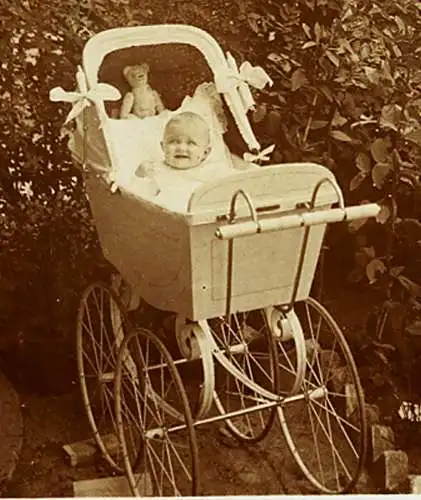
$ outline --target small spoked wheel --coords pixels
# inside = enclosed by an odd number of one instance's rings
[[[365,459],[366,447],[366,424],[363,392],[353,357],[341,331],[326,309],[313,299],[309,298],[295,305],[295,311],[300,321],[305,340],[306,369],[300,393],[287,399],[278,410],[279,421],[289,448],[297,463],[309,481],[319,490],[324,493],[341,493],[349,491],[357,482]]]
[[[219,351],[214,354],[220,365],[216,367],[216,377],[214,395],[214,400],[218,411],[222,414],[245,410],[268,402],[265,392],[270,396],[279,392],[278,381],[278,372],[275,368],[277,361],[274,341],[268,326],[263,309],[249,312],[232,314],[229,320],[225,317],[210,319],[207,324]],[[258,442],[266,436],[270,430],[276,415],[276,408],[272,407],[230,417],[225,420],[226,427],[239,441],[252,442]]]
[[[190,407],[184,387],[171,355],[159,338],[147,329],[139,328],[127,336],[122,343],[118,357],[114,391],[115,395],[115,409],[125,470],[132,492],[136,496],[188,496],[197,494],[198,484],[198,450]]]
[[[78,312],[76,337],[77,351],[77,361],[81,391],[86,412],[94,439],[104,458],[115,470],[122,471],[122,466],[117,437],[117,430],[114,409],[114,400],[113,391],[118,349],[125,335],[130,329],[121,305],[116,295],[106,284],[98,282],[89,286],[82,295]]]

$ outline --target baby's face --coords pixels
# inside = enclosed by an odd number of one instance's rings
[[[175,123],[167,127],[162,145],[166,164],[177,169],[188,169],[198,166],[206,157],[210,150],[209,143],[209,132],[205,127],[200,124],[194,123]]]

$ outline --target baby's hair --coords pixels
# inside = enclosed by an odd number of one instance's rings
[[[185,111],[176,115],[169,120],[165,126],[165,130],[171,126],[186,123],[186,122],[193,123],[204,126],[208,131],[210,130],[208,124],[201,116],[196,113],[189,111]]]

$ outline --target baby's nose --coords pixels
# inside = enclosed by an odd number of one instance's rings
[[[179,144],[178,142],[177,149],[179,151],[186,151],[188,147],[187,145],[188,144],[184,142],[180,142]]]

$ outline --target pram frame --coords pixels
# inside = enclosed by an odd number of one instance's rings
[[[188,429],[190,451],[194,455],[191,479],[196,494],[197,454],[194,426],[225,420],[234,434],[243,440],[249,440],[232,422],[239,417],[265,410],[276,410],[289,447],[298,464],[310,481],[323,492],[346,491],[357,481],[364,460],[366,423],[362,391],[352,356],[340,330],[323,308],[309,296],[324,233],[327,223],[355,218],[375,216],[379,210],[378,205],[345,208],[341,192],[332,173],[322,166],[314,164],[273,165],[254,172],[240,173],[199,188],[190,199],[188,213],[173,213],[121,189],[112,193],[106,170],[112,170],[115,158],[107,140],[107,118],[103,101],[94,101],[96,114],[91,112],[93,123],[102,127],[110,163],[100,166],[90,156],[88,148],[73,152],[75,160],[83,164],[87,192],[104,254],[121,274],[133,291],[160,309],[175,312],[182,320],[186,319],[186,333],[202,337],[196,357],[178,360],[183,363],[199,357],[206,363],[213,357],[245,387],[261,395],[267,401],[235,411],[220,410],[218,417],[206,417],[203,404],[197,420],[193,421],[187,398],[175,366],[165,347],[153,332],[142,329],[123,336],[114,330],[111,361],[118,352],[117,362],[105,371],[99,366],[97,376],[101,384],[114,383],[118,434],[123,445],[125,469],[134,494],[139,493],[127,451],[123,392],[121,387],[127,368],[134,387],[138,390],[137,376],[143,377],[144,394],[136,393],[145,405],[161,403],[166,415],[176,415],[170,404],[157,397],[156,391],[149,383],[149,371],[157,368],[143,361],[138,374],[134,373],[129,344],[138,337],[153,339],[165,359],[183,404],[184,422],[166,428],[164,423],[158,427],[140,430],[144,441],[167,438],[177,431]],[[328,325],[335,341],[339,342],[353,377],[353,406],[361,425],[359,442],[356,468],[347,474],[345,487],[338,482],[334,490],[318,480],[308,468],[294,442],[284,410],[287,405],[300,401],[329,400],[329,389],[321,374],[320,386],[310,391],[304,388],[317,368],[310,359],[303,331],[293,310],[297,300],[314,309]],[[243,313],[257,308],[265,311],[275,305],[275,325],[267,321],[271,344],[278,346],[294,337],[300,363],[291,395],[285,396],[256,385],[247,369],[242,373],[230,360],[230,356],[248,354],[248,344],[244,340],[238,344],[227,344],[223,350],[215,344],[216,335],[209,327],[209,320],[219,317],[230,326],[232,311]],[[84,50],[83,63],[88,88],[95,88],[100,63],[108,50],[121,48],[128,43],[191,43],[194,37],[207,54],[216,79],[233,68],[226,66],[224,54],[212,38],[197,28],[162,25],[138,28],[122,28],[97,35],[88,42]],[[98,290],[113,303],[111,329],[122,324],[126,311],[113,292],[100,285],[86,293],[79,312],[78,331],[79,366],[82,388],[86,381],[83,352],[85,342],[92,342],[96,331],[86,332],[85,314],[89,314],[88,300],[92,290]],[[150,279],[154,253],[140,253],[129,239],[137,227],[137,235],[145,227],[143,243],[152,235],[156,244],[158,234],[174,243],[164,266],[162,255],[155,265],[162,270],[158,279]],[[259,149],[242,103],[239,85],[235,83],[224,93],[241,133],[251,149]],[[247,275],[248,284],[263,277],[264,288],[247,291],[238,276],[250,269],[255,272]],[[77,119],[78,130],[85,140],[90,128],[87,124],[85,111],[83,120]],[[105,457],[110,459],[98,428],[93,425],[94,435]],[[275,268],[283,272],[281,283],[275,286],[268,276]],[[216,390],[212,379],[203,388],[208,403]],[[264,252],[265,248],[284,251],[276,263]],[[275,380],[279,369],[277,349],[270,354]],[[327,414],[334,413],[341,428],[345,422],[332,405],[325,408]],[[240,259],[232,257],[234,241],[240,248]],[[269,267],[253,269],[253,262],[269,262]],[[91,411],[88,391],[83,391],[87,411]],[[346,417],[350,411],[345,383]],[[281,332],[287,322],[293,331]],[[178,265],[168,268],[176,255]],[[333,455],[339,453],[332,441]],[[151,281],[155,282],[156,290],[152,292]],[[339,202],[339,208],[330,208]],[[266,435],[268,426],[260,436]],[[104,332],[101,324],[101,339]]]

